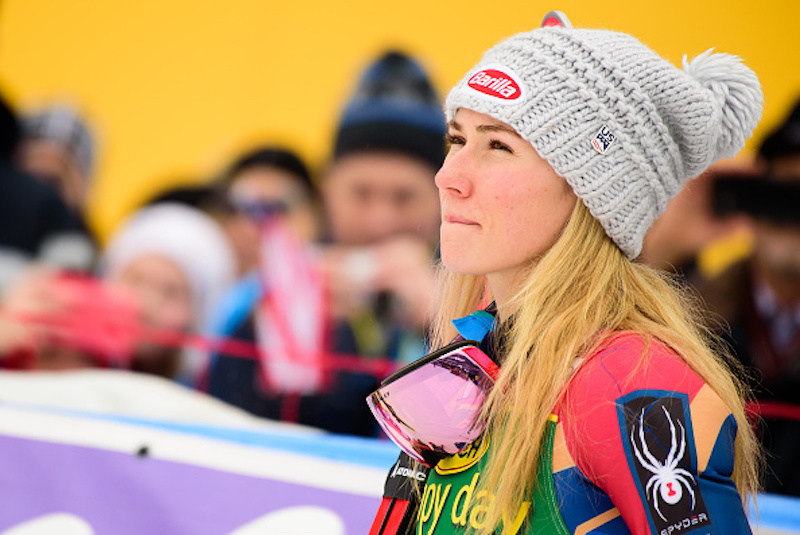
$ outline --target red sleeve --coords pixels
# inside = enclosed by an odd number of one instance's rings
[[[699,502],[700,496],[696,489],[697,462],[689,406],[705,383],[680,357],[667,347],[654,339],[646,346],[641,336],[631,333],[623,333],[613,337],[581,365],[567,389],[560,410],[567,446],[580,471],[610,497],[633,534],[660,533],[662,528],[688,518],[690,522],[703,523],[704,510]]]

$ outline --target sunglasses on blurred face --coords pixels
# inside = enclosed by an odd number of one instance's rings
[[[289,202],[282,200],[260,200],[236,198],[231,198],[230,201],[236,211],[248,217],[257,221],[265,221],[277,217],[287,215],[290,211],[291,206]]]

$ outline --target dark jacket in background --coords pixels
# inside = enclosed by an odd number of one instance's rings
[[[697,284],[697,289],[711,310],[723,318],[730,328],[721,333],[735,355],[746,367],[750,375],[749,382],[759,403],[786,408],[782,411],[764,411],[757,424],[758,433],[765,450],[767,468],[764,479],[765,492],[789,495],[800,496],[800,418],[794,417],[791,413],[800,413],[800,329],[796,331],[784,354],[780,356],[770,341],[769,326],[758,312],[755,301],[754,281],[749,261],[745,260],[733,265],[714,279]]]
[[[20,127],[14,112],[0,95],[0,255],[33,259],[42,253],[42,246],[50,239],[86,235],[86,231],[77,217],[72,214],[53,188],[16,168],[13,162],[15,152],[20,140]]]

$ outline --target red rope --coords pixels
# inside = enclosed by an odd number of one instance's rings
[[[800,421],[800,406],[790,404],[776,401],[759,401],[747,404],[747,413],[754,414],[763,418],[771,418]]]
[[[94,336],[110,339],[122,340],[121,346],[125,345],[125,339],[138,343],[145,342],[172,348],[192,348],[210,353],[216,353],[231,357],[261,360],[263,354],[257,344],[232,338],[218,337],[187,333],[169,329],[151,327],[137,322],[117,321],[112,318],[105,318],[101,321],[94,320],[88,328],[86,322],[89,318],[64,315],[17,315],[10,318],[14,321],[25,324],[42,326],[66,332],[85,332],[91,327]],[[320,365],[329,370],[349,371],[366,373],[381,379],[389,375],[397,369],[397,365],[387,357],[365,358],[359,355],[339,353],[326,353]],[[9,315],[0,310],[0,314]]]

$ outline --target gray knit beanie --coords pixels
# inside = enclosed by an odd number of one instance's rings
[[[762,112],[763,98],[757,76],[735,56],[707,51],[689,63],[684,55],[683,70],[679,70],[630,35],[604,30],[585,30],[562,27],[544,27],[510,37],[488,51],[481,60],[450,92],[445,105],[448,122],[460,107],[489,115],[512,126],[570,185],[612,239],[631,260],[639,256],[646,231],[687,179],[699,174],[718,159],[736,155],[755,128]]]

